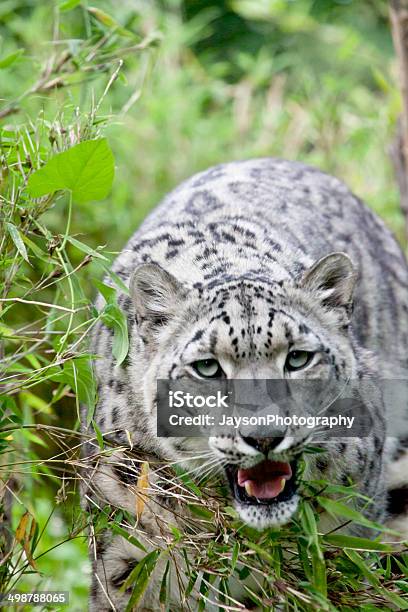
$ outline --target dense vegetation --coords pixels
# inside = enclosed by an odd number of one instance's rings
[[[85,610],[91,569],[87,557],[87,516],[78,508],[77,489],[79,403],[86,403],[91,420],[96,390],[85,338],[100,316],[114,328],[118,358],[126,353],[126,328],[113,291],[101,313],[91,303],[112,258],[160,197],[185,177],[212,164],[226,160],[271,155],[310,162],[341,177],[376,210],[403,241],[403,221],[388,151],[401,105],[385,1],[377,0],[274,0],[118,2],[98,0],[91,6],[84,0],[3,0],[0,5],[0,314],[1,395],[0,414],[0,502],[12,525],[0,545],[0,591],[42,589],[71,591],[70,610]],[[323,483],[309,483],[310,499],[303,504],[298,521],[281,533],[258,534],[239,525],[232,508],[218,509],[211,508],[204,492],[187,476],[178,474],[189,506],[202,522],[201,554],[189,568],[189,589],[197,582],[204,599],[217,600],[221,609],[241,609],[227,598],[229,576],[243,577],[251,571],[261,587],[247,596],[266,610],[283,601],[288,610],[400,609],[407,607],[408,555],[393,558],[388,545],[333,534],[319,535],[318,508],[311,500],[320,491],[320,505],[345,521],[365,522],[363,517],[351,513],[346,502],[356,494],[352,488],[339,489],[337,506],[325,497],[333,491]],[[159,555],[173,557],[168,549],[150,554],[132,575],[134,606],[141,595]],[[133,518],[105,508],[92,519],[96,529],[107,526],[117,530]],[[190,546],[175,527],[172,547]],[[170,573],[165,573],[162,586],[163,610]],[[102,452],[107,452],[109,444],[98,436]]]

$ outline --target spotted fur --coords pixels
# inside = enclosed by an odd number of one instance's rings
[[[337,380],[391,378],[407,371],[408,319],[408,266],[395,239],[380,219],[336,179],[304,164],[273,159],[261,159],[218,165],[187,180],[166,197],[131,238],[112,268],[130,289],[130,296],[120,294],[119,303],[128,318],[130,349],[126,362],[117,367],[112,356],[112,330],[100,323],[93,336],[92,351],[100,356],[95,363],[100,395],[95,416],[98,427],[124,446],[131,444],[149,458],[180,461],[193,451],[211,450],[215,458],[243,468],[256,464],[262,455],[291,461],[311,439],[300,430],[287,431],[264,451],[239,434],[209,439],[166,439],[156,437],[156,379],[183,379],[192,361],[209,356],[217,358],[228,378],[282,378],[286,354],[294,348],[316,352],[317,359],[301,376]],[[378,401],[371,409],[375,425],[371,437],[330,440],[326,455],[307,455],[306,475],[326,478],[335,483],[357,482],[359,490],[374,500],[366,514],[375,520],[385,520],[388,511],[405,512],[402,496],[407,489],[407,480],[390,463],[405,461],[406,442],[387,439],[387,406]],[[94,555],[94,579],[91,610],[123,609],[128,595],[119,588],[143,553],[117,536],[112,536]],[[89,489],[107,502],[135,513],[134,487],[140,474],[138,464],[131,465],[115,454],[93,470]],[[271,505],[235,503],[242,520],[259,529],[288,522],[296,511],[301,490],[287,500]],[[159,520],[150,506],[140,519],[147,546],[159,543],[167,522],[174,523],[174,509],[163,494],[158,501]],[[158,609],[156,582],[145,594],[143,609]],[[396,483],[394,493],[386,491]]]

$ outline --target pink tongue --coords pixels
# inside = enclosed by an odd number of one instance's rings
[[[262,482],[252,481],[246,481],[245,486],[247,492],[250,496],[255,497],[261,499],[269,499],[274,498],[283,490],[282,483],[283,477],[279,476],[278,478],[273,479]]]
[[[262,499],[270,499],[278,496],[284,487],[285,481],[290,479],[292,475],[292,471],[290,465],[285,462],[276,462],[265,460],[252,468],[246,469],[239,469],[237,475],[238,485],[244,487],[248,495]]]

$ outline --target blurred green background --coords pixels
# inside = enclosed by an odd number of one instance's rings
[[[151,0],[97,0],[92,4],[113,16],[121,24],[142,35],[160,33],[161,40],[156,48],[128,54],[122,72],[102,104],[103,111],[114,116],[107,133],[116,158],[117,174],[112,194],[107,202],[76,210],[73,227],[84,233],[94,245],[108,243],[113,250],[121,248],[146,214],[172,186],[195,172],[222,161],[260,156],[278,156],[314,164],[343,179],[399,232],[402,228],[398,205],[398,195],[388,154],[400,105],[396,68],[389,27],[387,2],[380,0],[242,0],[213,2],[205,0],[155,2]],[[32,59],[39,63],[50,53],[55,5],[51,0],[2,0],[0,7],[0,32],[1,56],[23,47],[27,53],[8,70],[0,70],[0,97],[11,100],[34,83]],[[60,39],[74,49],[78,39],[88,36],[89,18],[80,7],[60,13]],[[30,116],[35,102],[51,120],[66,97],[65,90],[30,100]],[[92,90],[102,92],[108,78],[92,79],[71,102],[85,106]],[[60,209],[53,212],[55,228],[61,229]]]
[[[103,21],[95,22],[86,6],[96,7],[114,18],[125,30],[118,33],[125,63],[99,107],[99,114],[109,117],[106,132],[116,159],[116,176],[111,196],[104,202],[75,206],[71,233],[91,246],[106,245],[108,251],[117,252],[160,198],[183,179],[213,164],[229,160],[263,156],[276,156],[311,163],[341,178],[389,223],[402,242],[403,226],[398,193],[388,153],[400,108],[397,72],[389,26],[387,2],[380,0],[236,0],[206,1],[98,0],[88,3],[69,0],[1,0],[0,5],[0,105],[9,103],[34,86],[52,49],[68,49],[74,56],[81,40],[92,37],[94,28],[109,29]],[[79,106],[83,114],[99,99],[111,75],[102,64],[100,73],[77,85],[73,74],[71,87],[28,97],[21,102],[22,111],[2,119],[3,127],[34,120],[40,114],[50,125],[59,115],[69,122]],[[33,575],[31,585],[72,591],[70,610],[85,610],[90,570],[84,537],[59,545],[37,562],[44,581]],[[27,483],[27,496],[43,527],[52,510],[58,485],[44,486],[44,478]],[[54,510],[42,540],[43,551],[63,539],[69,524],[75,523],[75,516],[61,504]],[[47,213],[48,227],[55,233],[64,232],[66,209],[61,203]],[[157,42],[145,49],[135,49],[133,39],[126,43],[126,29],[141,38],[150,37]],[[58,417],[63,424],[72,425],[75,419],[71,404],[60,404]],[[10,67],[1,67],[1,59],[20,49],[25,50]],[[95,274],[92,266],[84,271],[83,282],[86,291],[86,280]],[[18,587],[30,586],[30,575]]]

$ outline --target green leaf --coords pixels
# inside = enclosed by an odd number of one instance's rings
[[[225,514],[235,520],[239,518],[239,515],[237,511],[234,507],[230,506],[225,506],[224,509],[223,508]]]
[[[59,6],[59,10],[63,12],[70,11],[81,3],[81,0],[65,0],[61,2]]]
[[[188,504],[187,506],[190,511],[195,515],[205,520],[210,521],[213,519],[213,513],[209,510],[201,505],[195,504]]]
[[[23,429],[22,428],[21,433],[25,438],[31,442],[35,443],[44,448],[48,448],[48,447],[45,441],[37,435],[33,433],[28,430]]]
[[[297,538],[297,542],[298,552],[299,558],[302,564],[304,573],[307,579],[311,582],[313,578],[312,576],[311,565],[309,557],[309,541],[307,537],[300,536]]]
[[[408,610],[408,603],[397,594],[381,586],[379,578],[366,564],[359,554],[355,550],[346,549],[345,552],[346,556],[357,566],[361,573],[368,582],[368,583],[372,585],[376,591],[395,605],[398,610]]]
[[[74,246],[83,252],[95,258],[101,259],[109,262],[108,258],[103,255],[97,251],[93,249],[87,245],[70,236],[67,236],[67,241],[68,241]]]
[[[266,551],[263,547],[253,542],[248,540],[244,540],[244,544],[251,550],[255,552],[261,557],[266,560],[269,564],[273,565],[275,561],[272,555]]]
[[[92,420],[92,426],[94,429],[96,436],[98,444],[101,450],[104,450],[104,442],[103,435],[99,428],[94,420]]]
[[[365,551],[391,552],[393,550],[391,545],[374,541],[369,539],[359,537],[340,534],[329,534],[322,537],[325,543],[344,549],[344,548],[348,548]]]
[[[50,404],[48,403],[38,396],[34,394],[29,391],[22,391],[19,395],[20,399],[31,407],[37,410],[46,414],[51,414]]]
[[[187,599],[191,593],[196,583],[198,577],[198,573],[197,572],[193,570],[190,575],[190,578],[188,583],[185,589],[184,594],[185,598]]]
[[[159,595],[159,600],[160,604],[164,604],[165,605],[167,601],[168,585],[168,581],[167,579],[170,567],[170,561],[167,561],[165,571],[162,578]]]
[[[372,529],[379,530],[399,536],[398,532],[386,528],[380,524],[369,520],[356,510],[340,502],[318,496],[317,500],[321,507],[334,516],[339,516]]]
[[[394,557],[393,558],[394,562],[396,563],[403,574],[408,578],[408,565],[403,565],[398,558]]]
[[[318,538],[317,537],[317,526],[315,517],[314,512],[310,504],[305,501],[302,506],[301,519],[303,529],[306,534],[314,539]]]
[[[115,273],[107,266],[103,264],[102,265],[102,266],[107,274],[108,274],[113,282],[116,286],[120,290],[127,295],[130,295],[129,289],[124,283],[120,277]]]
[[[231,563],[231,569],[232,571],[235,569],[239,554],[240,550],[240,547],[239,542],[235,542],[232,554]]]
[[[406,581],[402,580],[396,580],[394,584],[398,586],[403,591],[408,593],[408,584]],[[407,608],[408,606],[408,601],[407,603]]]
[[[114,172],[114,158],[106,138],[102,138],[82,142],[65,151],[54,156],[40,169],[30,175],[28,182],[28,191],[31,197],[37,198],[56,191],[66,189],[71,190],[73,198],[78,203],[102,199],[108,195],[113,182]]]
[[[196,485],[187,473],[186,469],[177,464],[173,464],[173,469],[177,476],[189,490],[196,494],[198,497],[202,497],[201,489]]]
[[[66,362],[61,370],[53,374],[49,379],[59,382],[68,384],[76,394],[79,401],[88,407],[88,425],[92,418],[95,405],[96,393],[96,384],[92,369],[92,365],[89,357],[79,357]]]
[[[129,341],[127,323],[127,318],[119,307],[113,303],[107,303],[102,313],[102,320],[106,326],[114,329],[114,336],[112,350],[113,356],[115,357],[117,365],[120,365],[125,359],[128,353],[129,347]]]
[[[401,598],[398,594],[391,591],[385,588],[381,589],[378,589],[378,591],[381,595],[387,599],[394,605],[396,610],[408,610],[408,602],[406,598]]]
[[[320,547],[316,521],[314,512],[312,506],[305,500],[302,505],[301,518],[302,526],[308,538],[308,548],[310,555],[310,560],[312,565],[313,575],[313,584],[317,591],[325,597],[327,593],[326,574],[326,569],[323,554]]]
[[[116,290],[112,287],[94,279],[94,284],[107,302],[101,314],[102,321],[110,328],[114,329],[114,337],[112,351],[118,366],[123,362],[127,355],[129,347],[129,342],[127,324],[127,318],[116,302]]]
[[[20,410],[17,406],[15,399],[13,397],[4,395],[0,395],[0,416],[6,415],[6,411],[13,413],[5,417],[0,420],[0,427],[1,427],[7,424],[10,419],[13,422],[22,422],[21,416],[17,416],[21,414]]]
[[[109,526],[112,531],[118,535],[119,535],[125,539],[134,546],[138,548],[144,552],[147,552],[147,550],[139,540],[134,536],[128,533],[126,530],[115,523],[109,523]]]
[[[317,486],[317,490],[325,489],[324,490],[325,495],[334,496],[338,494],[341,494],[350,498],[353,497],[361,499],[369,502],[371,501],[369,497],[358,492],[355,485],[349,486],[334,484],[327,483],[327,481],[321,480],[316,480],[311,482],[315,486]]]
[[[208,595],[210,587],[211,581],[216,576],[210,576],[207,572],[203,572],[202,578],[199,589],[199,592],[201,596],[197,608],[197,612],[204,612],[206,605],[206,599]]]
[[[98,21],[108,28],[115,29],[117,33],[121,34],[123,36],[132,37],[135,35],[125,28],[124,28],[110,15],[104,11],[98,8],[94,7],[88,7],[88,12],[92,14]]]
[[[183,535],[179,529],[173,525],[169,525],[169,527],[172,532],[174,537],[173,541],[173,545],[176,541],[177,542],[183,538]]]
[[[12,53],[0,60],[0,69],[4,69],[9,67],[13,64],[24,54],[25,50],[21,48],[16,51]]]
[[[383,72],[377,67],[372,67],[371,69],[372,75],[377,85],[384,93],[389,94],[392,90],[392,86],[387,79]]]
[[[7,222],[6,225],[7,229],[12,240],[18,251],[25,261],[29,262],[29,261],[25,245],[19,231],[16,226],[11,223]]]
[[[116,304],[116,290],[110,286],[94,278],[93,282],[95,286],[101,294],[105,300],[107,304]]]
[[[49,263],[50,261],[50,255],[45,252],[39,247],[31,240],[25,235],[21,233],[21,237],[25,244],[33,253],[36,257],[45,263]]]
[[[148,554],[142,559],[132,571],[128,578],[126,580],[122,588],[125,589],[134,583],[133,589],[132,591],[126,607],[125,612],[131,612],[137,608],[136,604],[140,601],[148,585],[150,577],[157,563],[162,551],[156,550]]]

